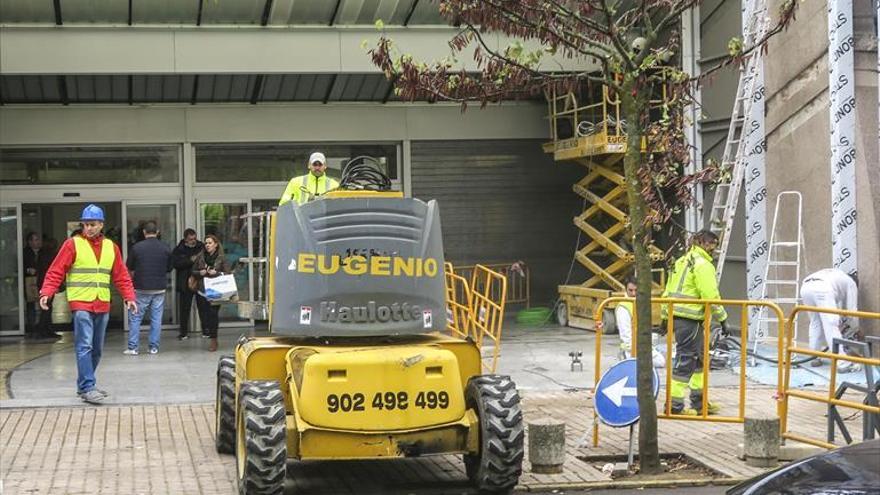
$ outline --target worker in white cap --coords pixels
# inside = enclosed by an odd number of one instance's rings
[[[303,175],[292,178],[289,182],[279,201],[279,206],[291,201],[299,205],[303,204],[314,199],[339,186],[338,182],[326,175],[327,164],[325,155],[320,152],[315,152],[310,155],[308,162],[309,172]]]
[[[853,311],[857,310],[858,289],[856,276],[834,268],[820,270],[807,276],[802,283],[800,292],[804,305],[813,307]],[[829,313],[810,312],[809,343],[811,350],[822,350],[822,340],[831,352],[833,348],[833,339],[844,337],[844,329],[849,329],[852,333],[857,329],[858,321],[856,317],[846,317]],[[838,370],[843,372],[858,371],[862,368],[857,364],[844,361],[838,361]],[[821,359],[815,359],[812,365],[817,366],[822,364]]]

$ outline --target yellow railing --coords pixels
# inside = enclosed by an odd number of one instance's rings
[[[463,277],[454,273],[453,265],[447,262],[445,266],[447,311],[447,330],[454,336],[467,339],[466,338],[470,337],[475,339],[471,315],[472,299],[471,292],[468,281]]]
[[[500,355],[502,328],[507,290],[507,278],[502,274],[480,264],[472,266],[470,281],[457,274],[451,263],[445,263],[447,311],[447,331],[454,336],[472,339],[481,351],[485,339],[492,340],[493,346],[490,365],[483,364],[483,369],[490,373],[495,372]]]
[[[836,448],[834,444],[800,435],[788,431],[788,405],[789,397],[794,397],[802,399],[861,410],[865,413],[880,414],[880,407],[855,402],[836,398],[837,361],[844,361],[858,363],[867,366],[875,366],[880,367],[880,359],[862,357],[818,351],[806,348],[798,347],[793,338],[793,326],[797,315],[802,312],[832,314],[851,317],[875,319],[880,319],[880,313],[857,311],[851,311],[805,306],[795,306],[792,310],[786,323],[785,334],[785,345],[780,344],[779,351],[779,362],[785,365],[779,367],[784,376],[778,382],[778,396],[780,400],[780,426],[782,438],[793,440],[829,449]],[[821,395],[797,390],[789,389],[792,357],[793,353],[830,359],[830,370],[829,387],[827,395]]]
[[[527,308],[530,307],[530,273],[528,265],[520,261],[517,262],[486,264],[481,265],[506,277],[507,283],[505,295],[506,303],[510,304],[519,303],[524,303]],[[467,280],[471,280],[476,265],[470,265],[466,266],[459,266],[454,268],[455,273],[462,276]],[[492,294],[497,298],[501,294]]]
[[[484,338],[492,340],[493,346],[491,366],[483,366],[490,373],[495,371],[500,353],[502,327],[507,289],[507,279],[501,274],[481,265],[475,265],[471,280],[472,307],[471,314],[477,345],[482,349]],[[498,295],[497,299],[492,295]]]
[[[702,395],[704,399],[701,412],[695,416],[688,416],[680,414],[673,414],[671,410],[672,352],[674,339],[673,318],[667,319],[666,336],[666,358],[665,397],[663,411],[658,413],[658,418],[663,419],[733,423],[743,423],[745,416],[746,388],[746,358],[748,335],[749,307],[762,306],[776,313],[780,336],[783,331],[784,313],[775,303],[764,301],[730,300],[719,299],[715,300],[699,300],[680,298],[651,298],[652,307],[667,305],[667,314],[673,315],[673,304],[700,304],[704,307],[703,332],[703,357],[702,361],[703,383]],[[741,347],[739,378],[739,401],[736,416],[710,416],[708,411],[709,397],[711,317],[711,309],[713,305],[740,307],[741,315],[740,337]],[[594,395],[599,392],[595,389],[601,377],[602,339],[602,331],[596,333],[594,389]],[[594,311],[595,321],[601,321],[602,312],[608,304],[629,301],[635,302],[633,298],[619,297],[612,297],[599,302]],[[632,320],[632,352],[635,356],[638,341],[637,334],[638,322],[635,310]],[[599,439],[599,422],[597,417],[593,427],[593,445],[597,447]],[[779,339],[779,351],[781,356],[783,339]],[[782,378],[782,366],[779,373],[780,382]],[[781,403],[776,406],[781,412]]]
[[[549,90],[545,95],[549,107],[551,140],[556,141],[580,137],[600,132],[609,137],[613,136],[617,137],[625,135],[621,119],[621,106],[620,101],[607,86],[603,85],[601,89],[601,96],[595,93],[586,96],[598,97],[598,102],[579,105],[578,98],[574,92],[566,92],[561,95],[554,89]],[[662,107],[668,100],[668,88],[666,84],[661,84],[659,93],[649,100],[649,105],[651,109]],[[559,120],[567,120],[571,126],[572,136],[560,138],[558,126]],[[588,124],[589,129],[580,130],[581,124]]]

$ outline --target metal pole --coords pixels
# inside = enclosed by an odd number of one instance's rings
[[[629,471],[632,467],[634,460],[633,437],[634,439],[634,428],[635,422],[629,426],[629,435],[628,458],[628,462],[627,467]]]

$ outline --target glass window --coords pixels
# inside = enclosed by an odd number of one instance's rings
[[[13,331],[20,330],[19,307],[19,282],[18,261],[20,254],[17,229],[19,219],[15,208],[4,207],[0,209],[0,247],[0,331]],[[29,309],[33,310],[33,302],[28,302]]]
[[[157,146],[138,148],[95,147],[33,148],[12,148],[0,149],[0,183],[8,185],[41,184],[78,184],[87,182],[91,184],[144,183],[158,183],[177,182],[179,178],[179,155],[177,146]]]
[[[337,144],[315,145],[266,145],[246,144],[226,145],[196,145],[196,182],[238,182],[243,181],[266,182],[287,182],[290,178],[307,173],[307,158],[312,152],[321,151],[327,157],[328,175],[336,179],[340,178],[343,166],[353,157],[366,155],[379,159],[385,166],[385,172],[393,182],[399,178],[396,144]]]

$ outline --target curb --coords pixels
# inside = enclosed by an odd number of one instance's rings
[[[532,485],[518,485],[514,490],[520,492],[530,492],[554,490],[562,490],[611,489],[666,488],[708,486],[713,485],[728,486],[740,483],[750,478],[736,477],[701,479],[657,480],[631,481],[622,480],[618,481],[613,480],[589,482],[549,483],[544,483]]]

